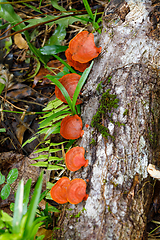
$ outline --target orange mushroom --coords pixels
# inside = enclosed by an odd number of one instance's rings
[[[92,59],[97,57],[101,51],[102,48],[97,48],[94,42],[94,36],[93,34],[88,32],[89,31],[83,31],[78,34],[70,41],[69,46],[69,52],[71,53],[72,57],[73,60],[82,63],[86,63],[92,60]]]
[[[70,66],[74,67],[75,69],[81,72],[83,72],[88,66],[89,68],[90,63],[89,62],[85,63],[81,63],[77,61],[74,61],[72,58],[72,54],[70,52],[69,48],[65,51],[65,55]]]
[[[69,115],[62,119],[62,120],[60,128],[60,134],[66,139],[76,139],[80,137],[84,134],[84,130],[82,130],[82,122],[81,118],[78,115],[70,116]]]
[[[70,73],[72,74],[67,74],[63,76],[63,77],[59,79],[59,81],[64,87],[67,91],[71,99],[72,99],[77,85],[81,76],[75,73]],[[65,98],[58,87],[56,85],[55,87],[55,93],[56,97],[62,101],[62,102],[67,103],[66,99]],[[76,103],[77,104],[75,105],[80,104],[83,102],[79,99],[77,99]]]
[[[62,178],[58,180],[56,184],[52,187],[50,193],[53,200],[58,203],[63,204],[67,202],[68,202],[67,197],[67,191],[69,184],[70,186],[70,182],[69,178],[65,177],[62,177]]]
[[[82,147],[77,147],[79,146],[71,148],[66,154],[65,157],[65,161],[67,168],[71,171],[75,171],[79,170],[82,166],[87,167],[88,165],[88,160],[85,160],[84,153],[85,155],[85,149]]]
[[[81,202],[83,200],[87,200],[88,196],[88,194],[86,194],[86,182],[82,179],[76,178],[78,179],[75,179],[71,181],[69,187],[68,185],[67,194],[67,200],[72,204],[77,204]]]

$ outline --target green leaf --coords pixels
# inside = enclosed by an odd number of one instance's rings
[[[50,192],[48,192],[46,196],[46,199],[50,200],[54,200],[51,198]]]
[[[32,9],[37,12],[42,13],[40,10],[33,6],[29,4],[25,3],[23,3],[24,5]]]
[[[27,211],[27,208],[29,200],[30,189],[31,187],[32,179],[28,179],[28,180],[24,187],[24,191],[23,206],[23,215],[25,215]]]
[[[44,222],[47,217],[39,217],[41,218],[37,218],[33,223],[31,232],[29,234],[29,240],[34,240],[35,238],[34,237],[38,231],[39,227],[44,224],[43,220]],[[28,238],[26,239],[28,240]]]
[[[11,203],[10,205],[10,209],[13,213],[14,209],[14,203]]]
[[[46,188],[50,190],[55,184],[51,183],[52,182],[47,182],[47,184]]]
[[[5,128],[1,128],[0,131],[1,132],[6,132],[6,129]]]
[[[27,236],[31,231],[32,233],[32,226],[35,216],[39,200],[41,193],[43,178],[43,172],[41,172],[40,177],[39,177],[37,182],[35,188],[31,201],[29,206],[27,219],[26,221],[25,228],[23,236],[23,239],[27,239],[26,235]]]
[[[41,199],[45,199],[44,198],[48,192],[48,190],[45,190],[45,191],[41,193],[39,201],[40,202],[43,200]]]
[[[62,158],[51,156],[50,155],[48,160],[49,162],[52,161],[62,161],[64,159]]]
[[[47,170],[56,170],[63,169],[65,168],[60,166],[48,164]]]
[[[45,108],[43,108],[43,111],[46,111],[50,110],[55,109],[63,104],[63,102],[57,98],[56,99],[49,102]]]
[[[50,146],[56,146],[69,142],[67,141],[62,141],[64,142],[56,143],[51,143]]]
[[[5,86],[6,85],[0,82],[0,94],[1,94]]]
[[[53,153],[63,150],[61,149],[59,149],[55,148],[57,149],[49,149],[51,150],[48,152]]]
[[[60,133],[60,121],[57,125],[56,123],[56,126],[51,127],[53,128],[48,129],[48,130],[44,138],[44,140],[48,138],[51,134],[55,134]],[[66,116],[64,115],[63,115],[64,117]]]
[[[19,169],[15,168],[13,169],[12,169],[9,173],[7,177],[7,183],[10,184],[11,184],[17,179],[18,175],[18,170]]]
[[[49,15],[46,16],[42,18],[30,19],[25,21],[25,22],[30,24],[27,25],[27,29],[29,27],[34,27],[34,25],[41,23],[45,23],[47,21],[53,20],[54,22],[55,17],[57,20],[57,16]],[[52,24],[53,26],[53,23],[49,23]]]
[[[86,69],[85,70],[82,75],[76,87],[73,97],[72,103],[72,107],[75,108],[75,105],[79,94],[81,89],[85,82],[88,76],[93,65],[94,61],[92,61],[89,67]]]
[[[59,210],[53,206],[48,206],[48,211],[55,212],[60,212],[60,210]]]
[[[37,240],[43,240],[45,236],[46,235],[40,235],[40,236],[35,239]]]
[[[21,22],[22,20],[19,16],[19,15],[14,12],[14,9],[10,3],[5,0],[0,0],[1,3],[5,2],[9,4],[1,4],[0,7],[0,17],[4,19],[12,25],[12,26],[17,23]],[[17,31],[22,29],[26,27],[24,23],[21,23],[13,28],[15,29],[13,30]]]
[[[0,219],[0,229],[4,228],[5,226],[4,222]]]
[[[60,23],[52,35],[49,39],[47,43],[46,42],[46,46],[59,45],[61,45],[62,39],[63,41],[66,35],[66,28],[62,25]],[[51,54],[52,53],[48,54],[51,55]]]
[[[39,156],[32,159],[33,160],[44,160],[48,159],[48,154],[43,154],[45,155],[39,155]]]
[[[23,211],[23,199],[24,187],[23,178],[19,183],[16,193],[16,195],[14,207],[13,221],[12,228],[12,232],[14,233],[18,233],[20,232],[20,228],[21,222]]]
[[[3,173],[0,172],[0,184],[3,184],[5,181],[5,176],[1,174]]]
[[[45,147],[47,148],[38,149],[38,150],[34,152],[35,153],[33,154],[42,152],[47,151],[48,152],[49,151],[49,147]]]
[[[53,42],[52,45],[48,46],[43,46],[45,47],[41,48],[40,49],[41,54],[45,55],[49,55],[56,54],[66,51],[66,49],[69,47],[65,46],[57,45],[53,45]]]
[[[0,210],[0,219],[6,224],[10,227],[12,227],[12,223],[13,219],[10,215],[9,217],[9,214],[8,214],[2,210]]]
[[[27,144],[32,142],[33,141],[37,138],[37,136],[33,136],[33,137],[29,139],[25,142],[23,143],[22,148]]]
[[[91,9],[89,5],[87,0],[83,0],[83,2],[87,12],[91,19],[93,19],[93,14]]]
[[[54,113],[54,114],[42,121],[39,127],[40,128],[42,128],[49,124],[53,119],[61,115],[66,114],[70,114],[70,111],[62,111],[60,112]],[[61,85],[63,86],[62,83]],[[63,88],[65,89],[64,86]],[[65,91],[67,92],[66,89]],[[57,79],[56,81],[58,81]]]
[[[47,167],[48,163],[49,162],[36,162],[38,163],[30,164],[31,166],[40,167]]]
[[[1,196],[2,200],[4,200],[9,196],[10,192],[10,186],[7,182],[7,184],[5,184],[1,191]]]
[[[51,0],[51,2],[52,6],[62,12],[65,11],[66,11],[66,9],[58,5],[57,0]]]

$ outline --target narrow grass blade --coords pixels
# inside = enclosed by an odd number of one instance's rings
[[[78,73],[70,67],[65,61],[58,56],[54,54],[53,55],[54,57],[67,67],[70,71],[70,72],[74,73]]]
[[[20,229],[21,222],[23,211],[23,199],[24,187],[23,178],[19,183],[18,188],[16,193],[16,197],[14,207],[13,225],[12,231],[14,232],[12,233],[19,233]]]
[[[23,215],[25,215],[27,211],[27,206],[29,201],[29,197],[31,185],[32,179],[28,179],[28,180],[24,187],[24,191],[23,206]]]
[[[89,5],[87,0],[83,0],[83,3],[87,12],[91,19],[93,19],[93,14],[91,9]]]
[[[32,230],[34,220],[37,208],[39,201],[39,200],[41,193],[43,178],[43,172],[41,172],[41,173],[36,184],[34,192],[29,206],[27,218],[25,226],[24,234],[23,235],[23,239],[28,239],[27,236]]]
[[[84,71],[78,83],[74,93],[72,103],[72,107],[75,108],[75,105],[79,94],[81,89],[87,78],[93,65],[94,61],[92,61],[92,62],[88,68]]]

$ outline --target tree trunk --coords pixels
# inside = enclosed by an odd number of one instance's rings
[[[156,2],[152,2],[148,0],[118,0],[110,2],[106,8],[103,24],[103,30],[100,39],[99,45],[102,46],[102,51],[99,57],[95,61],[93,68],[83,91],[84,103],[82,107],[82,117],[84,125],[84,135],[78,144],[84,147],[87,152],[86,159],[89,159],[89,166],[78,171],[70,174],[71,179],[78,178],[88,179],[87,187],[88,199],[77,205],[67,204],[63,209],[58,224],[60,228],[57,233],[57,239],[96,240],[105,239],[109,240],[126,239],[142,239],[146,227],[147,219],[147,214],[152,197],[154,186],[154,182],[147,172],[147,167],[150,162],[157,165],[159,156],[159,140],[160,92],[159,81],[160,53],[159,31],[156,18],[158,22],[158,10]],[[100,106],[99,102],[103,94],[107,90],[119,99],[118,108],[113,108],[110,113],[106,105],[106,112],[101,115],[101,126],[108,128],[108,137],[104,137],[95,128],[91,127],[91,121]],[[89,124],[88,129],[84,124]],[[100,82],[99,89],[96,88]],[[111,101],[111,99],[106,99],[106,101]]]

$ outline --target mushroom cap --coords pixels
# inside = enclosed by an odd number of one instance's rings
[[[82,166],[87,167],[88,165],[88,160],[85,160],[84,153],[85,155],[85,149],[82,147],[77,147],[79,146],[71,148],[66,154],[65,157],[65,161],[67,168],[71,171],[75,171],[79,170]]]
[[[80,137],[84,134],[84,130],[82,130],[82,122],[81,118],[78,115],[70,116],[69,115],[64,118],[63,118],[61,122],[60,133],[65,139],[76,139]]]
[[[71,99],[72,99],[77,85],[81,76],[75,73],[70,73],[72,74],[67,74],[63,76],[63,77],[59,79],[59,81],[64,87],[68,93]],[[55,87],[55,93],[56,97],[62,101],[62,102],[67,103],[66,99],[65,98],[58,87],[56,85]],[[77,99],[76,103],[77,104],[75,105],[80,104],[83,102],[79,99]]]
[[[88,66],[89,68],[90,63],[89,62],[83,63],[77,62],[79,61],[74,61],[72,58],[72,54],[70,52],[69,48],[65,51],[65,55],[70,66],[74,67],[75,69],[81,72],[83,72]]]
[[[62,177],[62,178],[58,180],[54,186],[52,187],[50,192],[52,199],[56,202],[60,204],[64,204],[64,203],[68,202],[67,197],[67,191],[69,184],[70,186],[70,182],[69,178],[66,177]]]
[[[89,31],[83,31],[78,34],[70,41],[69,46],[69,50],[72,56],[72,59],[81,63],[86,63],[92,60],[92,59],[97,57],[101,51],[102,48],[97,48],[94,42],[94,36],[93,34],[88,32]]]
[[[72,204],[77,204],[81,202],[83,200],[87,200],[88,196],[88,194],[86,194],[86,182],[82,179],[76,178],[78,179],[75,179],[71,181],[69,187],[68,185],[67,194],[67,200]]]

